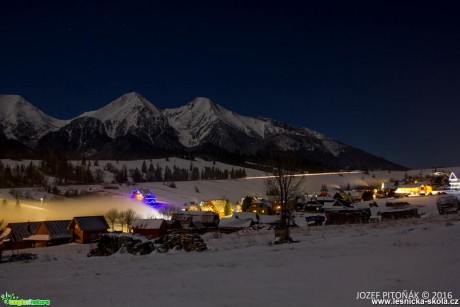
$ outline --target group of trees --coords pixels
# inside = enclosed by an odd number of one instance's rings
[[[79,184],[91,184],[104,182],[104,171],[100,169],[92,171],[89,165],[74,165],[62,157],[55,155],[46,156],[46,157],[37,164],[32,161],[27,165],[21,164],[16,164],[15,166],[5,165],[0,161],[0,188],[10,187],[31,186],[37,185],[44,186],[48,185],[48,181],[47,176],[55,178],[54,185]]]
[[[17,165],[13,167],[9,165],[4,165],[0,160],[0,187],[5,188],[5,187],[22,186],[42,185],[46,183],[45,177],[39,167],[30,162],[28,166],[22,165]]]
[[[246,177],[246,173],[244,169],[221,170],[216,167],[206,167],[200,171],[200,169],[191,163],[189,168],[181,168],[174,165],[172,168],[169,166],[162,167],[157,163],[155,167],[152,162],[148,165],[144,160],[140,169],[136,167],[128,169],[124,164],[120,169],[109,162],[102,168],[98,167],[99,163],[96,159],[92,162],[83,158],[79,164],[75,164],[69,161],[63,156],[53,152],[49,152],[43,155],[43,159],[39,162],[35,162],[31,161],[28,165],[18,164],[14,166],[6,165],[0,161],[0,188],[14,187],[59,185],[78,184],[100,184],[105,182],[105,171],[113,173],[114,181],[118,183],[125,183],[129,181],[137,182],[159,182],[218,179],[234,179]],[[52,183],[48,182],[50,177],[53,178]]]
[[[128,169],[126,165],[123,165],[120,170],[111,163],[107,163],[103,169],[114,174],[115,183],[127,183],[131,177],[133,182],[160,182],[183,181],[192,180],[190,181],[216,179],[234,179],[246,177],[246,171],[243,169],[222,170],[216,167],[204,167],[200,172],[199,168],[195,166],[191,163],[189,168],[181,168],[175,165],[171,167],[167,165],[163,168],[157,163],[155,167],[151,161],[148,167],[147,164],[144,160],[140,169],[136,167]]]
[[[125,230],[123,229],[126,224],[126,228],[129,232],[134,222],[138,217],[138,216],[134,210],[130,209],[128,209],[124,211],[120,211],[115,208],[111,208],[105,215],[106,218],[109,223],[112,230],[113,232],[115,228],[115,224],[117,224],[121,226],[121,231]]]

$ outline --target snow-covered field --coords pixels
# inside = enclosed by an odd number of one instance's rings
[[[21,299],[50,299],[53,306],[327,306],[372,306],[371,300],[356,300],[357,293],[373,291],[431,291],[452,292],[453,298],[460,298],[460,236],[460,214],[438,215],[435,205],[437,196],[401,198],[417,206],[423,214],[422,218],[356,225],[334,225],[309,228],[298,219],[299,228],[292,230],[292,236],[296,243],[274,245],[274,230],[248,230],[230,234],[207,234],[202,236],[210,251],[198,253],[174,252],[141,256],[122,254],[105,257],[86,257],[92,245],[71,244],[23,251],[38,254],[38,260],[0,264],[0,294],[13,293]],[[89,201],[65,199],[50,201],[51,195],[29,188],[30,199],[21,199],[21,209],[16,208],[8,189],[0,190],[0,198],[8,199],[8,205],[0,207],[2,217],[9,221],[68,219],[78,215],[103,214],[110,208],[133,208],[143,217],[154,215],[155,210],[127,198],[133,187],[120,187],[112,197]],[[151,183],[141,185],[154,191],[160,201],[179,206],[188,201],[225,197],[234,202],[247,195],[264,195],[263,179],[243,179],[241,180],[177,182],[177,189],[170,188],[160,183]],[[390,176],[400,180],[405,173],[383,172],[366,175],[356,174],[309,176],[303,185],[306,192],[317,192],[323,183],[331,187],[383,181]],[[384,206],[387,199],[379,199],[379,207]],[[44,196],[45,200],[42,204],[38,199]],[[12,251],[5,251],[4,256],[10,255]],[[194,191],[198,185],[200,192]]]
[[[8,222],[37,221],[59,219],[71,219],[75,216],[104,214],[112,208],[125,209],[130,208],[136,211],[143,218],[157,216],[158,212],[151,207],[140,203],[131,201],[129,197],[135,187],[152,191],[156,196],[158,202],[182,208],[185,203],[205,201],[215,199],[227,198],[234,204],[246,196],[257,196],[264,197],[266,192],[263,178],[257,178],[268,174],[257,170],[246,168],[248,179],[226,180],[211,180],[175,182],[177,188],[172,188],[160,182],[150,183],[141,183],[134,186],[121,186],[116,190],[104,190],[112,197],[78,200],[68,199],[50,194],[38,188],[19,188],[15,189],[20,195],[21,210],[15,208],[16,200],[10,193],[11,189],[0,189],[0,203],[6,198],[8,205],[4,206],[0,205],[0,218]],[[323,184],[327,186],[332,196],[337,188],[361,186],[377,186],[391,178],[401,180],[406,173],[412,175],[421,173],[425,175],[434,171],[429,169],[404,172],[393,172],[383,171],[366,174],[358,173],[328,174],[306,176],[301,188],[302,193],[314,194],[319,192]],[[168,162],[163,159],[152,160],[153,165],[160,164],[163,168],[167,165],[171,168],[175,166],[182,168],[187,168],[192,164],[200,169],[206,166],[230,170],[237,167],[219,162],[215,163],[198,159],[192,162],[188,160],[176,158],[170,158]],[[112,163],[120,168],[125,165],[129,168],[141,167],[143,160],[136,161],[121,161],[117,164],[113,161],[99,161],[99,167],[103,167],[107,163]],[[68,186],[58,187],[62,191],[76,189],[80,191],[86,189],[96,189],[103,190],[101,185],[93,185],[89,186]],[[29,160],[18,161],[8,160],[2,160],[2,163],[7,164],[13,167],[17,164],[29,165]],[[454,171],[459,172],[460,168],[445,168],[446,172]],[[110,182],[112,174],[106,171],[106,179]],[[91,168],[96,169],[93,162]],[[151,162],[147,160],[147,165]],[[33,162],[38,165],[38,161]]]
[[[206,252],[196,253],[177,252],[142,256],[119,254],[107,257],[85,257],[91,246],[73,244],[28,250],[39,255],[35,261],[1,264],[0,291],[14,293],[21,298],[50,299],[53,306],[294,306],[372,306],[371,300],[356,300],[357,292],[366,291],[452,291],[454,298],[460,298],[460,257],[460,218],[458,214],[439,216],[434,207],[435,197],[417,198],[421,211],[427,213],[421,218],[369,224],[314,227],[300,227],[294,230],[292,236],[298,243],[273,245],[274,230],[244,231],[226,235],[207,234],[203,237],[210,250]]]

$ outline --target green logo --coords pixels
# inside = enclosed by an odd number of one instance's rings
[[[51,301],[49,300],[33,299],[21,299],[18,297],[13,293],[4,292],[6,293],[1,295],[0,297],[1,299],[5,305],[16,306],[34,306],[51,305]]]

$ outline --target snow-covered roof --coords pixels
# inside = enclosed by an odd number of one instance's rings
[[[147,229],[160,229],[163,223],[165,223],[165,220],[163,219],[137,219],[133,224],[132,228]]]
[[[325,209],[336,208],[346,208],[346,207],[341,201],[337,199],[337,200],[332,203],[328,202],[324,204],[323,208]]]
[[[268,208],[272,208],[273,207],[272,202],[271,204],[268,200],[264,199],[259,199],[254,201],[250,204],[261,204],[267,206]]]
[[[319,196],[317,197],[307,197],[303,200],[305,200],[305,202],[311,201],[328,202],[333,202],[336,200],[332,197],[324,196]]]
[[[257,214],[252,212],[234,212],[232,217],[240,219],[251,219],[255,222],[258,222],[259,220]]]
[[[259,215],[259,223],[266,224],[272,224],[276,223],[280,221],[280,216],[278,215]]]
[[[33,235],[26,238],[23,238],[24,241],[50,241],[51,239],[50,235],[44,234],[36,234],[38,235]]]
[[[252,219],[240,219],[232,217],[230,218],[224,218],[220,219],[220,221],[218,225],[219,228],[245,228],[250,227],[253,222]]]
[[[176,213],[173,215],[180,216],[211,216],[218,215],[218,214],[212,211],[181,211],[183,212]]]
[[[385,188],[391,189],[396,187],[396,182],[384,182],[383,185],[384,189]]]

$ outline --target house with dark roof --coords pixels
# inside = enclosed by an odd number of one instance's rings
[[[182,211],[180,212],[176,212],[172,214],[171,222],[179,222],[183,229],[184,228],[195,225],[196,227],[200,224],[205,227],[216,227],[219,222],[219,216],[217,213],[210,211]]]
[[[244,211],[247,212],[252,212],[259,215],[269,215],[274,213],[272,212],[274,212],[272,203],[267,200],[263,199],[257,199],[253,201],[252,201],[250,206]]]
[[[74,217],[67,226],[70,231],[72,236],[72,241],[78,243],[84,244],[85,243],[90,243],[95,240],[99,238],[100,234],[107,233],[109,228],[110,228],[104,216],[85,216],[81,217]]]
[[[5,250],[6,249],[14,250],[19,249],[29,248],[33,246],[33,242],[29,241],[25,241],[24,239],[32,235],[37,229],[42,222],[19,222],[17,223],[10,223],[5,227],[11,229],[11,231],[6,240],[8,240],[4,246]]]
[[[71,233],[67,227],[71,220],[57,220],[55,221],[45,221],[41,222],[33,234],[25,238],[24,237],[24,241],[32,242],[32,246],[46,246],[62,244],[70,242],[72,237]]]
[[[160,237],[166,233],[168,229],[168,225],[164,219],[136,219],[132,226],[132,230],[134,234],[139,234],[151,238],[151,239]]]

